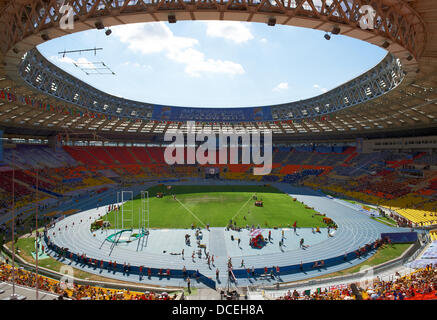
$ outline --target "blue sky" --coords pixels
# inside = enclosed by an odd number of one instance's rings
[[[386,54],[384,49],[344,36],[332,36],[330,41],[325,40],[321,31],[277,25],[273,27],[257,23],[213,21],[209,22],[199,21],[179,21],[175,24],[159,23],[134,24],[110,28],[114,31],[107,37],[102,29],[77,33],[47,42],[37,48],[55,64],[82,80],[107,93],[133,100],[165,105],[200,107],[232,107],[265,106],[304,99],[319,95],[363,73],[381,61]],[[84,63],[105,62],[117,75],[88,75],[73,65],[74,61]],[[87,48],[102,47],[97,53],[68,54],[64,57],[57,52],[66,50],[89,49]]]

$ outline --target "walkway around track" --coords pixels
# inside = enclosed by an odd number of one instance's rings
[[[240,260],[244,258],[245,266],[260,268],[276,266],[282,267],[295,264],[308,263],[318,260],[325,260],[331,257],[340,256],[374,241],[384,232],[404,232],[410,229],[393,228],[373,220],[367,215],[338,203],[321,193],[308,188],[298,187],[275,182],[273,186],[332,218],[337,223],[338,228],[334,236],[314,244],[305,250],[300,249],[291,245],[282,252],[278,248],[276,252],[254,254],[253,252],[243,249],[239,255],[232,255],[235,270],[240,268]],[[118,245],[110,254],[110,243],[103,244],[90,231],[90,223],[100,215],[104,215],[106,206],[99,209],[95,208],[66,218],[58,223],[55,229],[56,235],[52,239],[58,246],[69,248],[72,252],[81,253],[86,253],[88,257],[107,260],[115,260],[119,263],[129,262],[133,265],[142,265],[155,268],[169,268],[179,270],[184,266],[188,269],[196,270],[208,277],[215,280],[215,267],[221,271],[218,287],[226,287],[226,266],[227,256],[231,253],[229,239],[230,231],[226,231],[222,228],[211,228],[208,251],[218,257],[214,267],[209,267],[205,259],[192,261],[187,249],[183,260],[180,255],[159,252],[160,245],[165,247],[163,241],[153,243],[153,229],[147,247],[154,247],[155,251],[145,248],[141,253],[128,246]],[[361,263],[364,259],[355,259],[330,267],[283,275],[279,279],[241,278],[237,281],[239,286],[244,286],[260,284],[271,284],[277,281],[287,282],[305,279],[341,270]],[[73,263],[74,266],[89,272],[125,281],[140,282],[169,286],[185,286],[184,280],[180,279],[154,277],[150,280],[144,278],[140,281],[138,276],[109,273]],[[256,183],[233,181],[213,181],[194,180],[183,183],[171,183],[175,184],[204,184],[251,185]],[[174,248],[173,252],[181,252],[180,247]],[[292,238],[291,229],[285,236]],[[183,232],[193,233],[192,229]],[[280,232],[278,229],[271,232]],[[64,231],[67,224],[68,230]],[[62,232],[56,232],[60,228]]]

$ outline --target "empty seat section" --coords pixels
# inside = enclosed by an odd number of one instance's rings
[[[150,158],[147,152],[145,147],[131,147],[130,150],[140,162],[144,164],[148,164],[152,163]]]
[[[32,187],[35,186],[36,186],[36,177],[34,176],[29,175],[22,171],[16,171],[15,174],[15,179],[18,180],[19,180],[27,184]],[[38,181],[38,186],[41,188],[49,189],[49,190],[53,188],[53,185],[50,184],[40,179]]]
[[[152,158],[159,164],[165,164],[164,155],[164,148],[158,147],[148,147],[147,149],[149,152]]]
[[[101,161],[107,164],[115,164],[114,159],[106,152],[106,148],[108,147],[86,147],[86,150],[96,158]]]
[[[77,162],[67,153],[62,149],[58,149],[56,150],[50,147],[33,145],[17,145],[16,148],[4,150],[4,155],[3,159],[4,163],[12,165],[22,168],[55,168],[57,167],[77,165]]]
[[[83,164],[90,165],[99,165],[99,162],[92,156],[86,151],[79,147],[74,147],[66,146],[65,145],[64,150],[71,155],[74,159],[83,163]]]
[[[113,159],[117,160],[120,164],[134,164],[137,162],[136,161],[132,156],[126,147],[106,147],[107,152],[111,155]]]
[[[0,179],[0,188],[7,192],[11,193],[14,191],[15,195],[27,195],[31,193],[32,191],[24,186],[16,182],[14,184],[14,189],[12,185],[12,179],[13,173],[12,171],[8,171],[6,172],[1,172]],[[17,181],[17,179],[14,180]],[[15,174],[17,173],[16,171]]]

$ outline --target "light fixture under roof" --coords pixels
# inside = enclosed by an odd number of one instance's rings
[[[331,33],[335,35],[340,34],[341,30],[340,27],[339,27],[335,25],[336,26],[333,26]]]
[[[95,27],[99,30],[101,30],[105,28],[103,23],[100,21],[96,21],[94,25],[95,25]]]
[[[176,23],[176,16],[174,14],[170,14],[169,16],[168,14],[168,22],[171,23]]]
[[[276,22],[276,18],[274,17],[270,17],[267,24],[269,25],[267,26],[275,26]]]
[[[50,36],[49,38],[48,34],[44,33],[42,35],[41,33],[41,38],[45,41],[46,41],[50,40]]]

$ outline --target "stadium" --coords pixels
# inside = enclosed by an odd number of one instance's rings
[[[433,0],[382,0],[164,1],[0,0],[0,246],[0,299],[129,300],[437,300],[437,10]],[[134,85],[134,69],[152,70],[134,59],[130,63],[131,78],[123,79],[134,93],[133,100],[108,92],[112,79],[91,84],[84,80],[92,74],[114,77],[116,73],[103,61],[90,65],[68,57],[74,54],[97,56],[100,50],[110,50],[114,36],[131,40],[139,35],[128,32],[131,25],[185,26],[203,21],[242,23],[265,25],[269,33],[280,27],[307,29],[322,37],[316,41],[332,43],[341,36],[383,51],[382,59],[352,79],[308,97],[284,103],[252,103],[244,107],[191,107],[183,103],[143,102],[143,92]],[[198,43],[172,34],[173,46],[164,47],[161,58],[186,63],[186,72],[198,79],[202,67],[217,72],[244,73],[234,62],[208,60],[190,46]],[[89,40],[96,33],[105,34],[93,48],[79,46],[78,37]],[[157,47],[170,30],[154,28]],[[82,77],[60,66],[67,58]],[[45,54],[51,44],[59,50],[57,58]],[[67,50],[58,43],[66,38],[75,50]],[[115,51],[111,55],[117,59],[124,53]],[[178,45],[186,51],[177,56]],[[336,62],[347,61],[347,53]],[[137,50],[154,50],[144,46]]]

